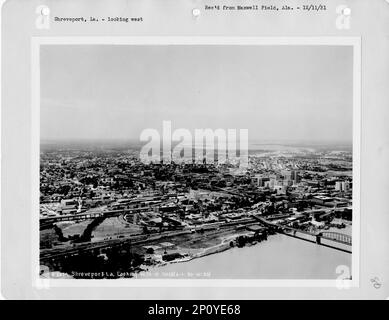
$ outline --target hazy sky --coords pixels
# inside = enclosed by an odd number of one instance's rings
[[[154,128],[161,130],[162,120],[171,120],[173,128],[187,128],[191,130],[198,128],[244,128],[249,130],[249,140],[319,140],[352,141],[352,47],[337,46],[163,46],[97,45],[50,45],[41,47],[41,139],[138,139],[143,128]]]

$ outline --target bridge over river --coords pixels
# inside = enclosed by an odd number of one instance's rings
[[[352,237],[348,235],[336,232],[329,231],[325,231],[314,233],[286,226],[273,223],[258,215],[253,214],[253,217],[262,224],[272,229],[277,232],[300,239],[318,243],[316,244],[327,246],[339,250],[351,253]],[[336,245],[340,244],[341,246]]]

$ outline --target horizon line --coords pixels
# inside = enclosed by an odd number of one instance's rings
[[[57,143],[78,142],[93,142],[97,143],[112,142],[134,142],[144,144],[145,142],[138,139],[132,138],[41,138],[40,141],[41,144],[48,143],[52,143],[59,142]],[[353,144],[353,140],[349,140],[319,139],[312,140],[308,139],[253,139],[248,141],[248,143],[266,144],[273,143],[273,144],[284,143],[336,143]]]

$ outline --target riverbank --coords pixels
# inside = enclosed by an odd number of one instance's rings
[[[230,248],[216,254],[211,253],[180,263],[169,263],[152,267],[147,270],[136,275],[136,278],[169,278],[184,279],[188,278],[201,279],[303,279],[335,279],[339,275],[335,272],[338,265],[345,265],[351,269],[351,254],[297,239],[280,234],[272,235],[267,241],[240,248]]]
[[[198,248],[194,249],[195,253],[188,255],[187,253],[184,257],[170,261],[164,261],[161,259],[158,263],[151,266],[147,265],[141,265],[140,267],[143,271],[139,272],[135,274],[135,278],[139,277],[143,277],[150,273],[154,273],[154,271],[160,267],[168,265],[172,265],[180,263],[185,263],[197,259],[206,257],[212,255],[221,253],[236,247],[236,239],[241,236],[246,236],[251,234],[247,232],[239,233],[231,234],[227,236],[221,237],[223,238],[217,237],[210,239],[213,241],[222,241],[215,245],[206,248],[199,246],[199,243],[197,243]],[[254,245],[249,242],[245,245],[249,246]],[[255,241],[256,245],[258,243]]]

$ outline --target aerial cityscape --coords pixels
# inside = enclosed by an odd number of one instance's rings
[[[310,146],[254,145],[249,155],[249,167],[246,173],[237,172],[228,162],[208,164],[206,159],[193,159],[193,163],[152,163],[145,165],[139,161],[139,148],[122,144],[98,143],[94,144],[72,143],[60,145],[54,143],[42,145],[40,195],[41,263],[53,270],[79,278],[107,278],[133,277],[156,266],[178,261],[184,263],[191,260],[237,247],[260,246],[262,241],[270,241],[274,234],[280,233],[351,252],[352,196],[352,155],[350,146]]]
[[[42,45],[41,52],[39,229],[40,233],[40,278],[101,279],[338,279],[340,268],[347,270],[346,279],[352,279],[353,181],[353,125],[352,46],[303,46],[147,45]],[[197,139],[198,130],[206,131],[215,140]],[[228,142],[223,158],[221,145]],[[151,156],[146,146],[154,145]],[[229,149],[233,141],[237,148]]]

